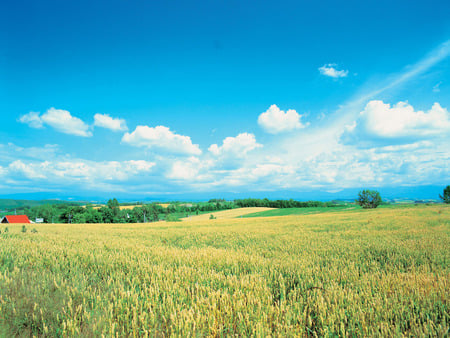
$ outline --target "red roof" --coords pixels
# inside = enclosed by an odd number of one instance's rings
[[[27,215],[8,215],[4,217],[6,219],[8,223],[31,223]],[[3,221],[4,223],[4,220]]]

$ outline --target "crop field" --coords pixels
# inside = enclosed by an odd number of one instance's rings
[[[382,336],[448,336],[450,321],[450,207],[443,205],[340,211],[308,215],[202,220],[186,222],[138,224],[32,225],[23,233],[21,225],[0,225],[0,336],[139,336],[327,336],[331,335]]]
[[[120,208],[118,209],[123,210],[131,210],[135,208],[136,207],[142,207],[142,205],[128,205],[124,206],[122,205],[118,207]],[[105,207],[105,205],[100,205],[102,206],[95,206],[92,208],[96,209],[100,209],[101,207]]]
[[[337,212],[341,211],[358,210],[362,209],[358,206],[352,205],[347,206],[343,205],[336,207],[324,207],[290,208],[284,208],[274,209],[266,208],[269,210],[261,210],[259,211],[246,213],[243,217],[270,217],[279,216],[302,215],[307,215],[320,213]]]
[[[216,219],[228,219],[240,217],[248,214],[252,214],[261,212],[265,212],[270,210],[274,210],[274,208],[260,207],[251,207],[247,208],[240,208],[227,210],[207,212],[203,214],[199,215],[192,215],[181,220],[186,221],[195,221],[208,220],[212,214]]]

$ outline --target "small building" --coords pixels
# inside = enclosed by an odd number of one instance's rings
[[[8,215],[3,217],[0,223],[31,223],[27,215]]]

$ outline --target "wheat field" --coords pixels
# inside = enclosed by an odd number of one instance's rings
[[[190,221],[190,222],[194,221],[196,222],[210,219],[212,214],[216,219],[227,219],[238,218],[238,217],[257,212],[265,211],[269,210],[273,210],[275,208],[259,207],[249,207],[247,208],[241,208],[225,210],[217,211],[212,211],[212,212],[199,215],[191,215],[188,217],[180,219],[183,221]]]
[[[358,210],[301,216],[201,220],[179,223],[71,225],[33,225],[38,232],[21,232],[21,225],[0,226],[0,336],[90,337],[95,336],[325,336],[331,335],[350,336],[449,336],[450,273],[450,207],[441,205],[390,209]]]

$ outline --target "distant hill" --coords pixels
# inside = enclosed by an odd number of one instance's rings
[[[48,204],[65,204],[78,205],[83,203],[77,202],[58,200],[54,199],[42,200],[26,200],[6,199],[0,199],[0,211],[13,211],[16,209],[22,210],[26,208]]]

